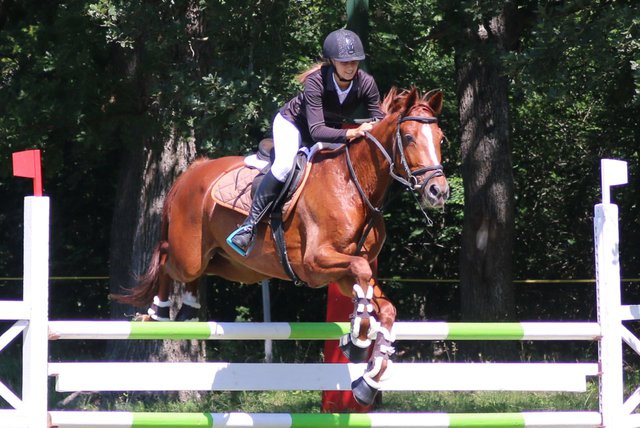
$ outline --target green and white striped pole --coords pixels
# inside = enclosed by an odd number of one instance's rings
[[[266,323],[230,323],[204,322],[182,323],[152,323],[121,321],[50,321],[49,326],[51,339],[94,339],[98,340],[113,339],[182,339],[219,340],[336,340],[349,331],[349,322],[309,323],[288,323],[284,322]],[[422,322],[398,322],[393,326],[397,340],[578,340],[595,341],[601,336],[599,324],[587,322],[471,323]]]
[[[156,428],[161,427],[184,428],[247,427],[290,428],[437,428],[543,428],[557,427],[580,428],[595,428],[601,425],[600,415],[596,412],[534,412],[512,413],[465,413],[457,414],[435,413],[394,413],[338,414],[334,413],[300,414],[275,413],[271,414],[231,413],[141,413],[119,412],[61,412],[51,412],[53,424],[60,428],[91,428],[95,427],[126,428]]]

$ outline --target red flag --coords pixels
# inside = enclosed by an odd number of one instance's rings
[[[36,149],[37,150],[31,150],[12,153],[13,165],[13,176],[31,178],[33,179],[34,193],[35,196],[42,196],[42,186],[41,163],[41,151]]]

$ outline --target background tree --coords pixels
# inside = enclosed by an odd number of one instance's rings
[[[105,276],[110,268],[118,286],[125,285],[142,268],[155,235],[159,202],[176,173],[183,168],[178,152],[188,161],[197,155],[243,154],[270,131],[270,122],[279,106],[300,88],[292,77],[318,59],[323,37],[346,21],[344,0],[196,2],[145,2],[56,0],[47,2],[4,0],[0,7],[0,273],[17,278],[21,273],[22,197],[30,191],[28,183],[10,177],[10,152],[37,147],[44,150],[45,192],[52,197],[51,273],[56,276]],[[388,278],[389,294],[399,305],[401,319],[461,319],[461,305],[472,274],[461,287],[455,281],[464,269],[484,269],[483,284],[495,285],[489,274],[497,268],[460,255],[463,219],[481,215],[513,212],[513,241],[491,251],[505,251],[513,245],[513,271],[496,271],[502,285],[506,278],[592,278],[592,204],[599,196],[599,158],[606,156],[629,160],[631,184],[614,193],[621,207],[623,276],[640,275],[640,260],[634,245],[640,237],[638,177],[640,57],[639,3],[631,1],[524,1],[497,3],[389,0],[383,6],[371,4],[369,66],[384,94],[391,86],[445,89],[446,104],[440,122],[448,137],[443,160],[454,191],[445,212],[428,213],[434,225],[426,221],[407,192],[400,195],[386,211],[389,234],[380,265],[380,276]],[[590,319],[594,299],[589,285],[515,285],[511,313],[519,319]],[[52,318],[109,318],[108,283],[100,279],[51,281]],[[259,290],[207,277],[209,320],[260,319]],[[313,310],[324,295],[276,282],[272,291],[278,320],[320,320],[323,310]],[[456,94],[467,87],[477,91],[479,104],[464,104],[471,114],[460,119]],[[496,187],[479,186],[483,181],[508,190],[511,173],[514,193],[500,206]],[[394,277],[451,280],[431,285],[393,281]],[[481,79],[504,86],[490,92],[468,85]],[[407,345],[403,356],[433,356],[430,350]],[[11,280],[0,281],[0,295],[14,295],[17,288]],[[634,297],[634,287],[626,283],[625,299]],[[129,314],[134,310],[118,308],[114,316]],[[465,242],[470,246],[475,233],[471,227]],[[502,307],[492,299],[487,310]],[[482,163],[472,156],[487,156]],[[300,305],[287,304],[293,297]],[[465,173],[466,196],[461,177]]]
[[[121,293],[124,288],[132,288],[138,276],[145,271],[150,252],[159,237],[160,220],[164,198],[175,177],[182,172],[195,157],[196,150],[193,132],[188,125],[192,114],[189,99],[193,97],[193,86],[181,84],[182,80],[196,81],[201,78],[200,45],[199,41],[202,35],[202,17],[199,2],[146,3],[114,2],[106,0],[89,5],[87,11],[94,23],[104,28],[115,82],[111,88],[110,102],[105,114],[114,127],[106,137],[120,151],[111,235],[109,279],[111,293]],[[143,341],[139,342],[111,341],[109,353],[112,360],[147,360],[165,361],[204,360],[204,349],[198,341]],[[133,314],[132,309],[112,301],[111,316],[117,320]]]
[[[460,288],[462,317],[466,320],[479,321],[513,319],[515,314],[512,261],[515,216],[511,150],[509,108],[509,86],[502,59],[515,45],[524,26],[520,11],[513,2],[506,2],[499,6],[481,6],[476,2],[463,2],[440,4],[444,12],[444,22],[456,22],[455,26],[448,27],[443,36],[454,51],[456,75],[458,110],[460,122],[460,150],[464,188],[464,217],[460,261]]]

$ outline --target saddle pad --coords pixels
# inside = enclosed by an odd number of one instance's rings
[[[220,177],[214,184],[211,191],[211,196],[216,203],[230,209],[248,216],[252,201],[251,194],[251,188],[253,180],[258,175],[259,170],[242,165],[237,168],[230,170]],[[301,192],[305,184],[311,169],[311,164],[307,162],[301,182],[293,195],[285,204],[283,210],[283,220],[287,219]]]

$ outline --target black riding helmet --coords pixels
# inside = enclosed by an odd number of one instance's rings
[[[365,52],[361,40],[357,34],[349,30],[344,29],[340,29],[332,32],[327,36],[323,44],[323,54],[324,58],[342,62],[357,61],[361,61],[365,59]]]

